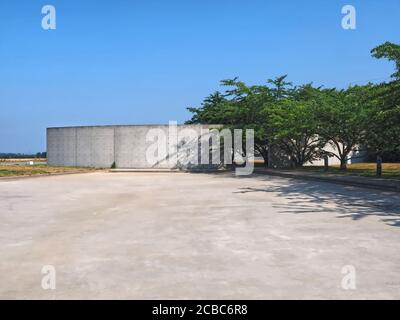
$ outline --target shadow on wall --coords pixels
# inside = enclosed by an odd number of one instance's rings
[[[275,185],[262,188],[243,187],[234,193],[243,193],[264,192],[277,193],[278,196],[288,199],[290,203],[282,205],[274,204],[272,205],[286,213],[300,214],[313,213],[325,213],[330,212],[339,213],[338,218],[350,218],[353,220],[359,220],[369,216],[377,216],[384,222],[391,226],[400,227],[400,194],[396,193],[367,190],[360,188],[327,183],[292,179],[287,180],[283,183],[275,178],[253,175],[252,178],[272,181]]]
[[[187,170],[217,170],[220,168],[224,167],[224,152],[218,146],[216,147],[212,145],[211,137],[208,140],[208,146],[207,144],[203,150],[202,145],[202,140],[208,136],[203,134],[195,137],[185,137],[181,140],[180,140],[176,146],[176,151],[172,153],[170,151],[159,160],[151,164],[151,168],[157,168],[163,163],[169,162],[172,159],[175,164],[171,166],[172,169]],[[218,161],[213,164],[213,160],[216,155]],[[208,159],[205,163],[204,159]]]

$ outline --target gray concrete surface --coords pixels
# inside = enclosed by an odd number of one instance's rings
[[[319,182],[295,180],[269,176],[235,177],[227,174],[149,173],[91,173],[0,182],[0,298],[12,299],[19,298],[59,299],[63,298],[192,299],[248,298],[263,299],[272,298],[353,299],[357,298],[378,299],[400,298],[400,217],[400,195]],[[345,290],[341,287],[342,267],[350,264],[356,268],[356,290]],[[56,269],[56,290],[43,290],[41,269],[45,265],[53,265]]]

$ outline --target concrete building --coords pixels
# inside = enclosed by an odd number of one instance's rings
[[[167,169],[189,167],[201,167],[199,157],[200,149],[197,145],[202,134],[203,130],[220,127],[216,125],[177,125],[175,131],[168,125],[120,125],[116,126],[94,126],[47,128],[47,157],[49,165],[60,166],[71,166],[109,168],[115,163],[116,168],[148,168]],[[166,154],[162,155],[155,161],[149,161],[147,155],[155,141],[148,140],[150,132],[163,136]]]

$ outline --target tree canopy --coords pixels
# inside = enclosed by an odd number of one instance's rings
[[[224,88],[223,92],[217,91],[206,97],[200,106],[188,108],[193,117],[186,123],[221,124],[230,129],[255,129],[255,149],[267,162],[270,146],[277,146],[285,153],[295,167],[319,159],[327,153],[323,148],[329,144],[334,149],[328,154],[338,158],[341,164],[341,168],[345,169],[348,158],[361,149],[376,153],[400,149],[400,46],[387,42],[371,50],[372,56],[379,59],[383,58],[395,62],[396,72],[392,75],[393,81],[376,84],[369,83],[361,86],[351,86],[345,89],[314,87],[312,83],[298,86],[294,86],[285,75],[270,79],[261,85],[248,85],[237,78],[222,80],[220,84]]]

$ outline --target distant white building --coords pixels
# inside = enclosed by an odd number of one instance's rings
[[[287,168],[292,166],[292,163],[287,155],[283,152],[277,147],[272,147],[269,154],[269,162],[268,166],[272,168]],[[365,150],[360,152],[350,152],[348,157],[347,164],[358,163],[366,161],[366,155],[367,157]],[[324,166],[324,159],[322,158],[312,162],[308,162],[303,165],[305,166]],[[329,156],[328,161],[329,165],[340,165],[340,160],[335,156]],[[328,152],[337,153],[336,148],[329,144],[328,144],[322,149]]]

